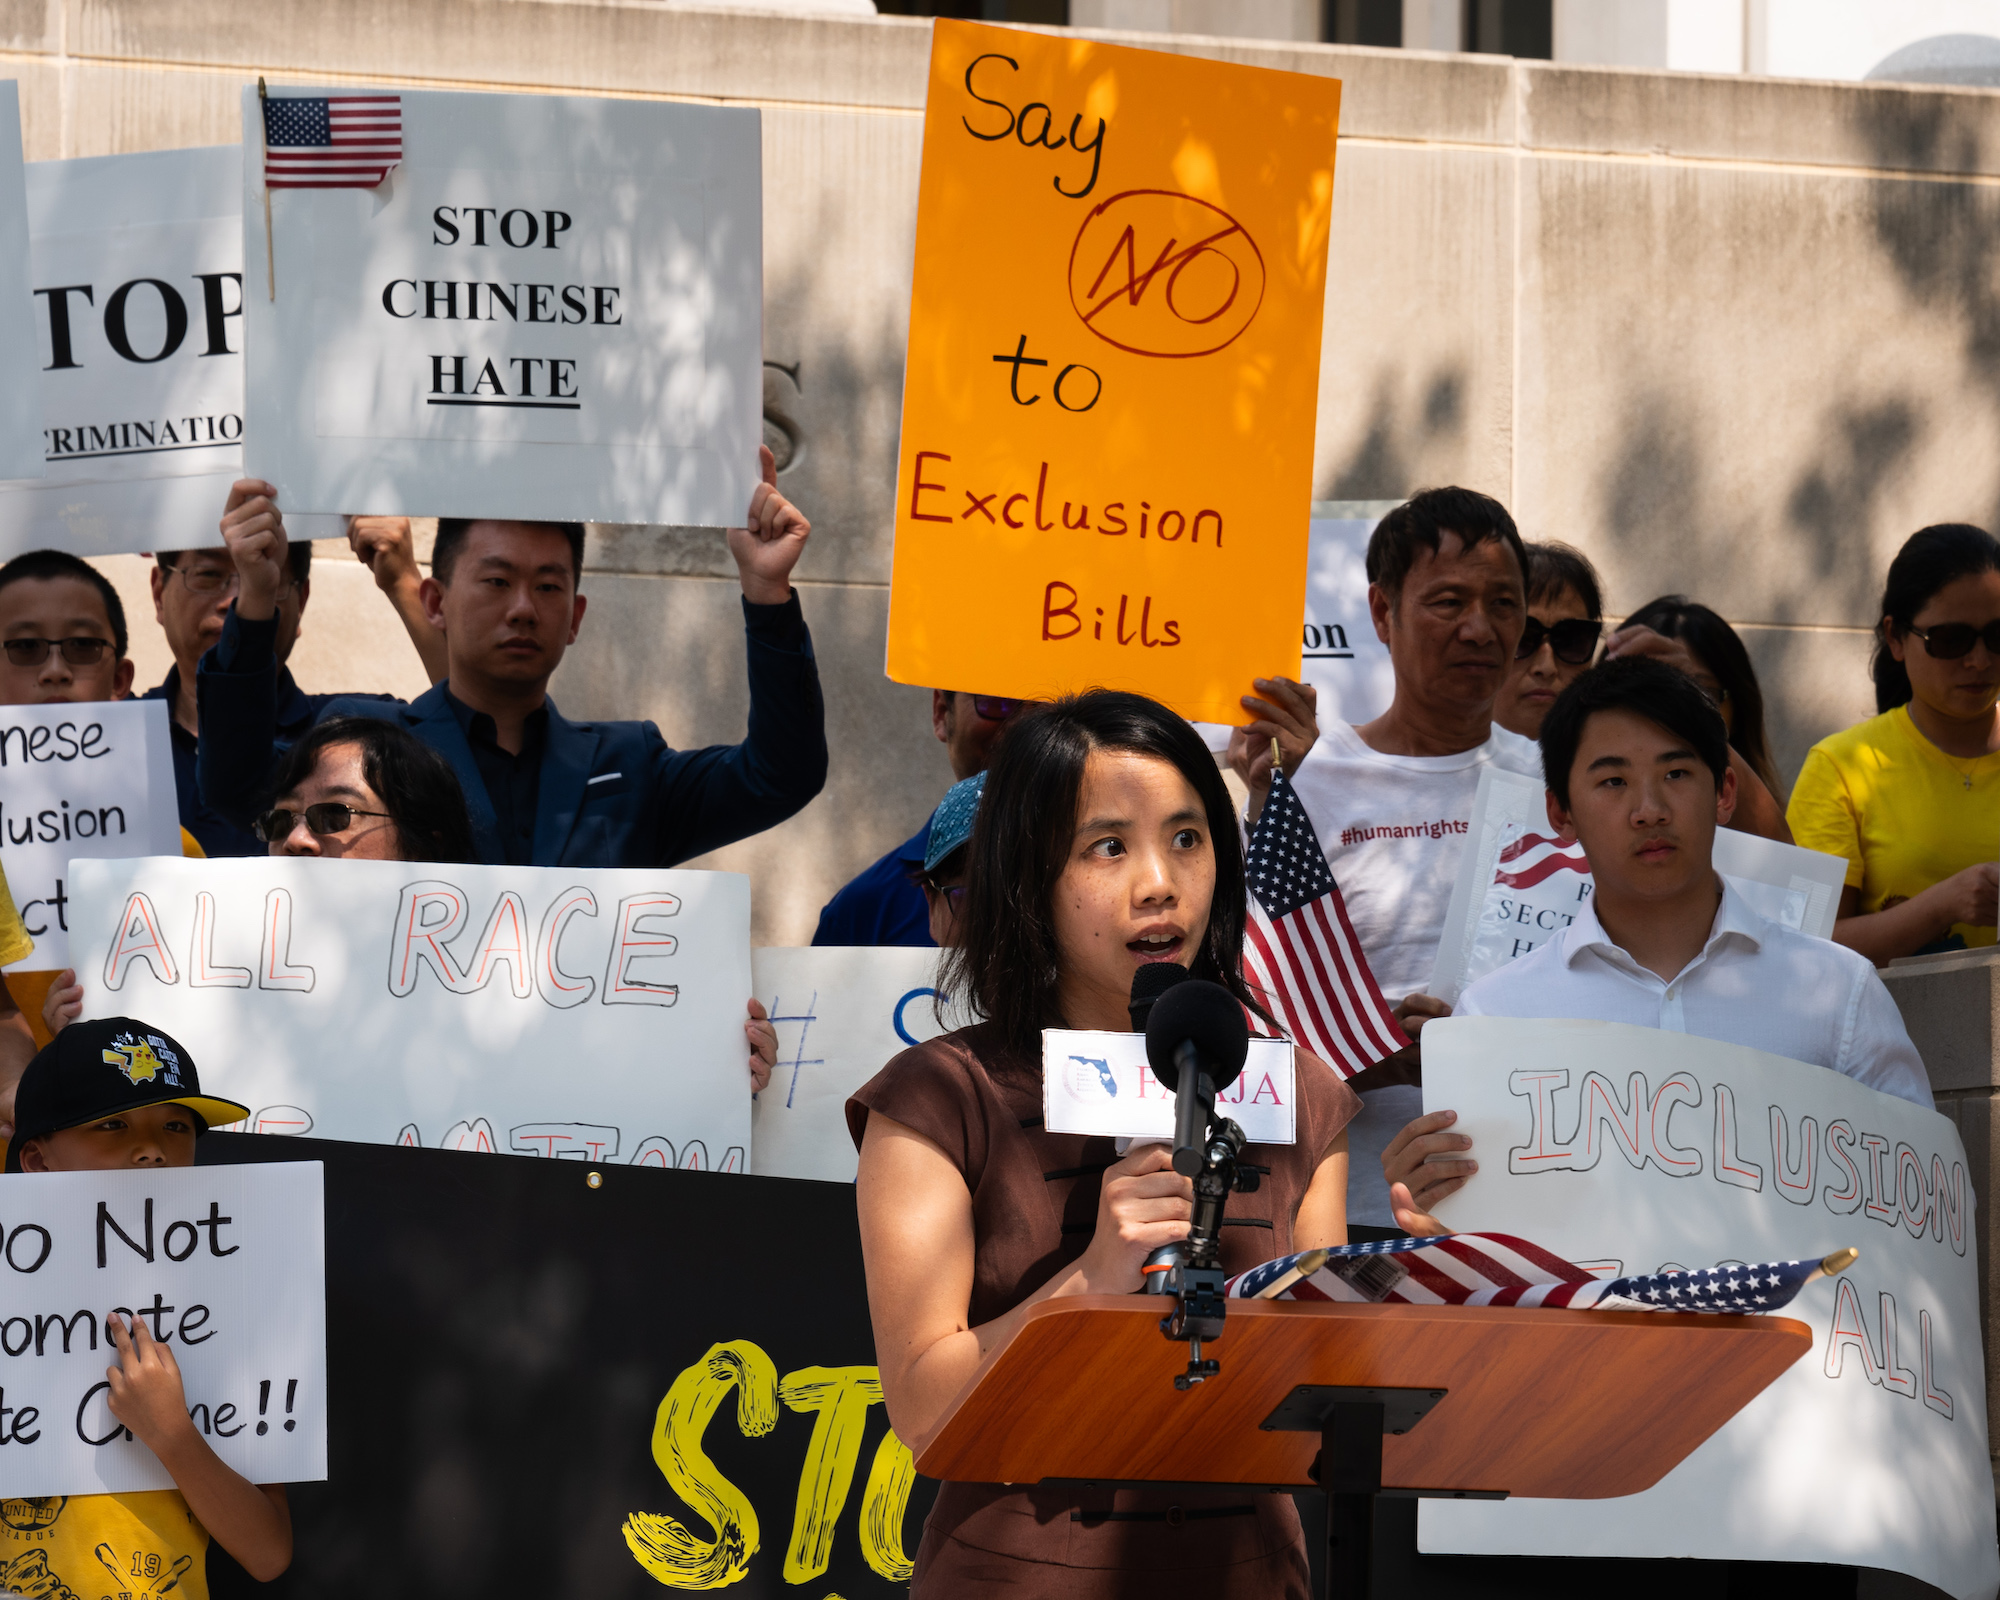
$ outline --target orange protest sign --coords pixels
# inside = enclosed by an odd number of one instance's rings
[[[934,25],[903,413],[887,668],[898,682],[1031,698],[1093,685],[1141,690],[1200,720],[1238,721],[1251,676],[1299,672],[1322,312],[1340,88],[1333,80],[941,19]]]

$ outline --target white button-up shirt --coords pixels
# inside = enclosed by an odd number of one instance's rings
[[[1725,881],[1711,933],[1702,950],[1670,981],[1642,966],[1608,936],[1587,900],[1570,926],[1528,954],[1474,981],[1461,993],[1454,1014],[1621,1022],[1730,1042],[1834,1070],[1887,1093],[1931,1109],[1933,1102],[1925,1069],[1884,984],[1866,958],[1843,946],[1794,931],[1758,915]]]

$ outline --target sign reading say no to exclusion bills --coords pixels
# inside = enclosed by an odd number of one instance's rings
[[[0,1472],[0,1494],[11,1498],[171,1489],[174,1481],[149,1449],[124,1429],[109,1408],[106,1369],[119,1361],[108,1318],[141,1319],[180,1367],[189,1418],[222,1460],[255,1484],[326,1479],[326,1392],[323,1198],[320,1162],[171,1169],[0,1175]]]
[[[741,524],[756,480],[761,429],[761,123],[756,110],[576,97],[411,92],[371,97],[380,129],[400,127],[400,156],[376,187],[278,187],[269,192],[272,251],[265,249],[264,123],[255,89],[244,89],[244,193],[249,415],[246,468],[278,485],[282,504],[297,511],[541,518],[719,526]],[[314,148],[338,156],[343,92],[286,88],[288,165],[311,176]]]
[[[76,862],[71,890],[73,953],[88,1016],[128,1015],[162,1027],[193,1051],[213,1089],[253,1108],[249,1131],[668,1167],[747,1170],[752,1116],[744,1025],[751,988],[748,880],[720,873],[255,858],[223,861]]]
[[[1470,1017],[1430,1023],[1424,1034],[1425,1110],[1455,1109],[1481,1170],[1437,1209],[1448,1228],[1514,1233],[1609,1276],[1818,1257],[1854,1245],[1860,1259],[1840,1277],[1811,1285],[1782,1312],[1812,1327],[1812,1350],[1650,1490],[1613,1500],[1423,1504],[1418,1544],[1428,1552],[1834,1562],[1903,1572],[1965,1600],[1990,1600],[2000,1579],[1980,1327],[1974,1192],[1961,1139],[1950,1119],[1825,1069],[1719,1041],[1621,1024]],[[1755,1283],[1740,1288],[1754,1310]]]
[[[53,546],[85,555],[216,545],[229,483],[240,474],[242,422],[241,151],[229,145],[34,163],[27,173],[38,375],[34,385],[45,470],[39,482],[9,483],[0,494],[0,555]]]
[[[1338,81],[942,20],[933,35],[903,414],[888,656],[892,679],[1030,696],[1094,684],[1150,692],[1192,718],[1235,722],[1252,675],[1299,674],[1312,453],[1340,85]]]
[[[90,857],[179,856],[181,845],[167,712],[164,701],[128,701],[0,708],[0,868],[36,949],[15,968],[56,971],[70,965],[70,935],[75,923],[68,880],[71,860]]]

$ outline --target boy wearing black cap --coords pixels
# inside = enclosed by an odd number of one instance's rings
[[[114,1595],[173,1593],[188,1600],[208,1600],[204,1555],[212,1536],[256,1579],[269,1582],[289,1567],[293,1542],[284,1488],[253,1485],[221,1460],[190,1420],[179,1368],[169,1344],[155,1341],[144,1319],[111,1313],[105,1319],[119,1362],[107,1370],[111,1414],[157,1456],[177,1486],[175,1490],[14,1500],[0,1526],[0,1590],[54,1597],[101,1594],[108,1574]],[[74,1022],[28,1064],[15,1095],[15,1135],[7,1148],[5,1171],[32,1173],[193,1166],[196,1140],[212,1125],[246,1118],[248,1108],[203,1094],[194,1062],[185,1049],[161,1031],[127,1017]]]

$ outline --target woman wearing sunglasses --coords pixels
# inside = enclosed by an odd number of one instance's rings
[[[1846,857],[1849,867],[1833,937],[1882,965],[1899,956],[1995,943],[2000,816],[2000,543],[1979,527],[1953,524],[1928,527],[1911,536],[1889,567],[1872,665],[1879,715],[1822,741],[1809,753],[1791,799],[1789,817],[1797,843]]]
[[[1603,634],[1601,590],[1597,574],[1584,555],[1566,544],[1551,542],[1526,542],[1528,614],[1510,675],[1496,697],[1492,720],[1509,731],[1529,739],[1538,738],[1543,719],[1561,691],[1592,663]]]

